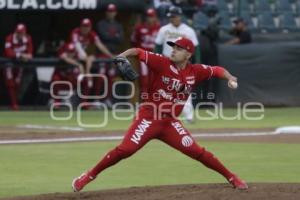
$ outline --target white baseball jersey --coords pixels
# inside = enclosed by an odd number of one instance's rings
[[[192,28],[187,25],[183,23],[182,23],[177,27],[176,27],[172,24],[170,23],[166,25],[162,27],[161,27],[156,38],[155,43],[158,45],[163,45],[163,50],[162,54],[168,57],[171,55],[172,47],[168,46],[166,42],[168,41],[172,41],[174,42],[177,38],[181,37],[185,37],[191,40],[195,46],[198,46],[198,40],[195,32]]]

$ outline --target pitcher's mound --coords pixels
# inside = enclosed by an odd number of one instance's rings
[[[229,184],[208,184],[186,185],[159,186],[149,187],[138,187],[123,189],[106,190],[89,192],[73,193],[64,193],[46,194],[33,196],[10,198],[8,200],[82,200],[80,199],[89,200],[197,200],[201,199],[206,200],[245,200],[293,200],[300,200],[300,183],[296,184],[288,183],[289,184],[281,183],[251,183],[248,190],[238,190],[231,188]]]

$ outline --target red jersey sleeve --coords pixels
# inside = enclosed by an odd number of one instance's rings
[[[194,64],[196,71],[196,80],[199,82],[210,79],[211,77],[224,78],[224,74],[225,70],[223,67],[217,66],[212,66],[201,64],[196,64],[195,66]]]
[[[148,67],[152,70],[158,72],[162,71],[162,70],[168,63],[168,59],[160,54],[158,54],[151,52],[143,50],[144,49],[137,48],[138,52],[138,56],[141,61],[145,62]]]
[[[10,35],[6,37],[5,42],[5,49],[4,53],[6,57],[11,58],[15,58],[16,56],[16,54],[14,50],[13,49],[12,39],[12,35]]]
[[[206,80],[209,80],[213,75],[213,70],[211,66],[200,64],[195,64],[194,66],[196,77],[196,81],[199,82]]]

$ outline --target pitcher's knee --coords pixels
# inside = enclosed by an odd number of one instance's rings
[[[197,159],[197,160],[201,161],[209,159],[214,158],[214,154],[213,154],[209,151],[207,151],[207,150],[203,148],[203,152],[200,154],[199,155]]]
[[[115,148],[117,149],[115,149],[118,155],[121,159],[124,159],[129,157],[135,153],[136,151],[136,149],[128,147],[124,148],[123,146],[123,148],[119,146],[117,147]]]
[[[200,147],[196,146],[194,147],[192,147],[186,150],[185,151],[184,153],[190,157],[196,160],[199,160],[204,153],[206,152],[205,148]]]

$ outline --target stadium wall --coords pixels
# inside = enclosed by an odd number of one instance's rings
[[[239,85],[239,89],[235,91],[230,91],[225,84],[220,81],[217,84],[216,102],[222,102],[227,106],[233,106],[239,102],[243,103],[250,102],[260,102],[268,106],[300,106],[300,61],[299,57],[300,53],[300,42],[292,42],[263,43],[264,44],[256,43],[245,45],[238,45],[234,46],[224,45],[219,45],[219,64],[226,67],[231,72],[238,77]]]

